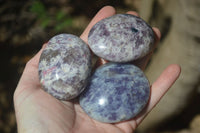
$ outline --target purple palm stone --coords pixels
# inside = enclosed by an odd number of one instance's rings
[[[113,123],[131,119],[137,115],[144,108],[148,101],[150,94],[150,88],[149,83],[143,72],[137,67],[131,64],[109,63],[107,63],[96,70],[92,76],[87,88],[85,90],[80,96],[80,104],[84,111],[92,118],[101,122],[109,123]]]
[[[102,20],[95,24],[92,28],[89,33],[88,39],[88,43],[92,51],[97,55],[109,61],[116,62],[127,62],[141,58],[147,54],[153,49],[154,39],[154,33],[152,29],[145,21],[138,17],[128,14],[118,14]]]
[[[90,76],[91,66],[91,56],[90,51],[88,47],[79,37],[69,34],[60,34],[50,39],[47,45],[43,51],[41,55],[38,68],[39,70],[39,78],[44,90],[50,94],[58,99],[63,100],[68,100],[74,98],[80,94],[85,88],[87,84],[88,77]]]

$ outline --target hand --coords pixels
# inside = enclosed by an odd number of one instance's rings
[[[72,132],[76,133],[80,132],[82,133],[86,132],[87,133],[91,132],[94,133],[129,133],[133,132],[145,117],[153,108],[157,104],[161,98],[165,93],[172,85],[178,77],[180,73],[180,67],[177,65],[171,65],[167,67],[156,81],[152,84],[151,89],[151,94],[149,102],[146,108],[136,117],[130,120],[114,124],[108,124],[99,122],[92,119],[85,114],[78,103],[70,101],[60,101],[51,96],[47,93],[42,90],[39,80],[38,75],[38,64],[41,53],[44,47],[27,63],[21,78],[14,94],[14,103],[17,121],[18,129],[18,133],[27,133],[31,132],[44,133],[48,132],[57,133],[65,133]],[[99,11],[80,37],[87,43],[87,38],[89,31],[94,24],[100,20],[107,17],[111,16],[115,14],[115,8],[108,6],[106,6]],[[148,61],[150,56],[148,56],[136,62],[143,70]],[[154,31],[157,37],[157,41],[159,41],[161,35],[157,28],[153,28]],[[137,15],[137,13],[130,11],[129,14]]]

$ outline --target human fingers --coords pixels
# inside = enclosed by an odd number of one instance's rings
[[[139,14],[137,12],[133,11],[130,11],[126,12],[126,14],[130,14],[136,16],[140,17],[139,16]]]
[[[155,40],[153,49],[150,53],[143,57],[139,59],[132,62],[133,64],[139,67],[143,70],[145,69],[148,63],[148,62],[152,56],[154,51],[157,46],[159,42],[161,37],[161,33],[159,29],[155,27],[151,28],[153,29],[155,37]]]
[[[145,56],[139,59],[132,62],[133,64],[139,67],[143,70],[144,70],[148,62],[152,55],[155,48],[156,48],[159,41],[161,37],[161,34],[158,28],[154,27],[151,29],[153,29],[155,37],[155,41],[154,46],[152,52],[151,52]],[[127,14],[129,14],[134,15],[139,17],[139,14],[137,12],[133,11],[128,11]]]
[[[151,94],[148,105],[143,111],[136,119],[136,121],[137,125],[141,123],[141,122],[145,117],[155,106],[160,100],[168,90],[174,83],[177,79],[179,76],[181,72],[181,70],[180,66],[176,64],[171,64],[173,65],[168,66],[162,73],[154,83],[152,84],[151,89]]]
[[[115,9],[111,6],[106,6],[102,8],[95,16],[91,21],[87,27],[81,35],[80,38],[86,42],[87,42],[88,38],[88,35],[91,28],[99,21],[103,19],[111,16],[115,14],[116,13]]]
[[[39,61],[40,57],[41,54],[44,48],[46,47],[47,43],[44,43],[42,47],[38,52],[38,53],[35,54],[37,55],[33,55],[35,56],[28,61],[26,66],[33,66],[37,68],[38,66]]]
[[[107,17],[111,16],[115,14],[115,9],[111,6],[106,6],[102,8],[91,21],[87,27],[82,34],[81,37],[86,43],[87,41],[88,35],[90,30],[94,24],[95,24],[102,19],[106,18]],[[39,60],[41,54],[44,48],[47,44],[48,43],[45,43],[40,51],[26,64],[29,66],[35,66],[37,67]]]
[[[21,84],[22,84],[22,85],[26,83],[27,81],[31,82],[36,81],[37,83],[38,79],[37,77],[38,75],[37,70],[40,56],[44,48],[46,47],[47,43],[45,43],[37,54],[32,58],[28,61],[24,69],[24,71],[20,80],[18,84],[18,88],[17,86],[18,89]]]
[[[37,69],[40,56],[43,50],[47,44],[46,42],[42,47],[40,51],[32,58],[28,61],[25,67],[22,75],[16,89],[14,94],[16,95],[19,92],[28,86],[30,88],[34,88],[36,87],[32,87],[30,86],[35,86],[39,84],[38,75],[38,69]]]
[[[131,119],[131,120],[119,123],[116,124],[116,126],[122,129],[127,132],[131,132],[135,130],[137,127],[148,114],[155,106],[157,104],[167,91],[174,83],[179,76],[181,71],[180,66],[175,64],[168,66],[162,73],[156,81],[152,84],[151,89],[151,94],[148,105],[147,106],[140,114],[133,119]]]
[[[161,33],[159,29],[155,27],[152,27],[153,30],[155,35],[155,43],[156,45],[159,41],[161,37]],[[138,13],[134,11],[128,11],[127,14],[129,14],[140,17]]]
[[[161,37],[161,34],[158,28],[154,27],[151,29],[153,29],[155,36],[155,40],[154,47],[152,51],[152,52],[151,52],[145,56],[137,60],[130,62],[133,64],[139,67],[143,70],[144,70],[148,62],[152,55],[154,50],[156,47]],[[108,62],[107,60],[101,58],[100,57],[97,61],[95,68],[99,66]],[[132,14],[130,15],[138,16],[139,18],[139,14],[137,12],[133,11],[128,11],[127,14]]]
[[[111,16],[115,14],[115,9],[111,6],[106,6],[102,8],[96,15],[92,20],[84,31],[81,36],[82,39],[87,42],[87,38],[90,30],[94,24],[95,24],[102,19],[106,18],[107,17]],[[35,65],[37,66],[39,61],[39,59],[43,49],[46,47],[47,43],[45,43],[40,51],[26,64]]]

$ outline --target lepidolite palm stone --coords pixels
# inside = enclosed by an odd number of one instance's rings
[[[68,100],[74,98],[80,94],[85,88],[87,84],[88,78],[90,76],[91,66],[91,56],[90,51],[88,47],[79,37],[69,34],[60,34],[50,39],[46,47],[43,51],[40,58],[39,65],[38,70],[39,68],[39,78],[44,89],[47,92],[58,99],[63,100]]]
[[[149,83],[143,72],[137,67],[131,64],[127,64],[107,63],[96,70],[92,76],[87,88],[85,90],[80,96],[80,104],[84,111],[91,117],[96,120],[107,123],[113,123],[128,120],[134,117],[144,108],[148,101],[150,94],[150,88]]]
[[[138,17],[128,14],[118,14],[102,20],[95,24],[92,28],[89,33],[88,39],[88,43],[92,51],[97,55],[109,61],[116,62],[127,62],[141,58],[147,54],[153,49],[154,41],[154,33],[152,29],[145,21]]]

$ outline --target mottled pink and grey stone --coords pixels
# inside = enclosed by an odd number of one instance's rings
[[[39,70],[39,78],[44,90],[50,94],[58,99],[63,100],[69,100],[74,98],[78,96],[85,88],[86,87],[91,70],[91,54],[89,49],[86,43],[85,43],[78,37],[74,35],[68,34],[60,34],[50,39],[47,45],[43,51],[41,55],[38,68]]]
[[[140,18],[139,17],[128,14],[118,14],[102,20],[95,24],[92,28],[89,33],[88,39],[88,43],[92,51],[97,55],[109,61],[116,62],[127,62],[135,60],[143,57],[147,54],[153,49],[154,41],[154,33],[152,29],[145,21]]]

